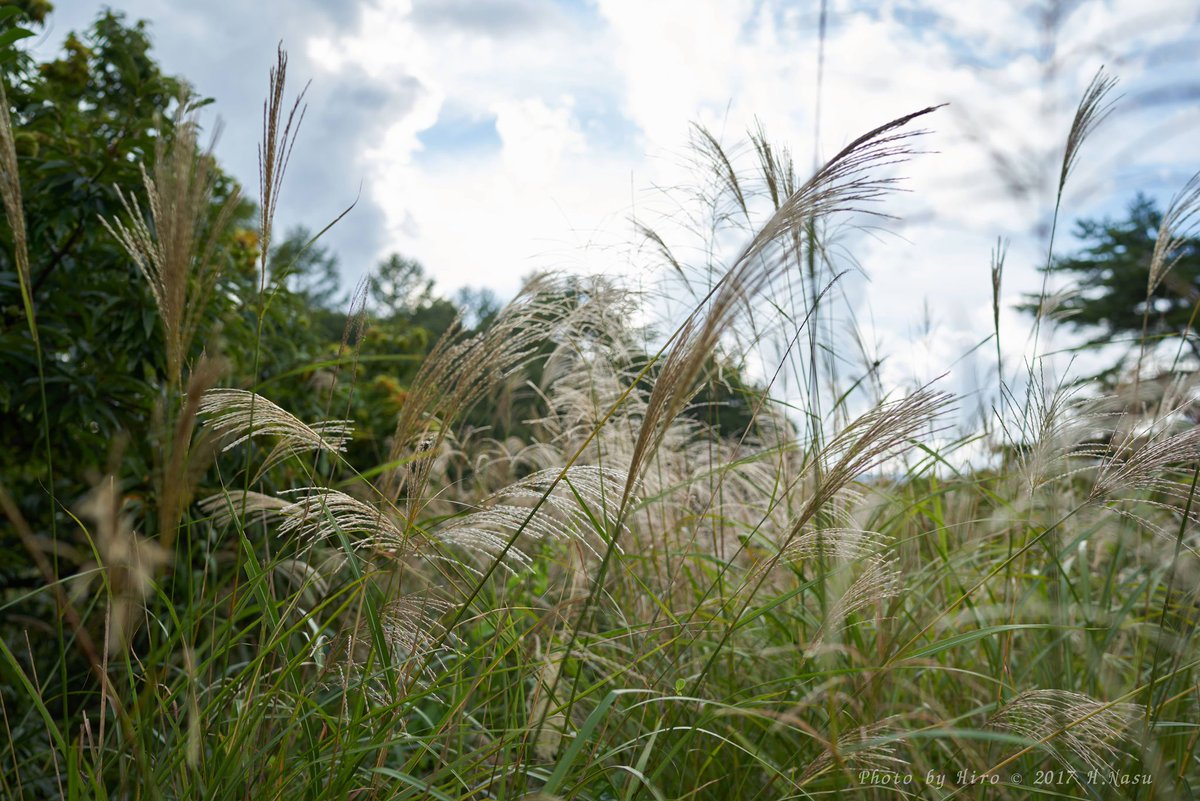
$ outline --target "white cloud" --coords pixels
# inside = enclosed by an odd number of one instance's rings
[[[564,95],[559,106],[551,108],[539,98],[529,98],[518,101],[501,100],[492,106],[496,119],[496,129],[502,143],[503,164],[514,181],[544,186],[562,178],[561,164],[565,155],[583,155],[586,151],[586,142],[577,122],[572,116],[573,98]]]
[[[467,283],[514,289],[519,276],[538,266],[628,270],[629,214],[647,220],[671,205],[646,187],[680,185],[696,179],[683,152],[690,122],[700,121],[732,143],[758,119],[775,141],[791,145],[801,172],[811,162],[817,98],[817,11],[789,3],[597,0],[594,8],[544,10],[533,24],[526,6],[499,4],[494,13],[514,15],[511,24],[457,24],[449,11],[430,24],[405,0],[381,0],[364,11],[356,31],[310,39],[306,52],[333,77],[358,71],[378,81],[393,73],[415,76],[422,92],[411,108],[378,111],[386,120],[386,136],[368,155],[370,196],[386,211],[390,245],[426,261],[445,290]],[[983,16],[971,4],[892,1],[870,10],[849,2],[831,4],[821,89],[820,154],[827,156],[875,124],[927,105],[948,101],[953,105],[930,118],[927,146],[938,151],[903,166],[912,194],[896,197],[886,209],[908,219],[890,226],[898,235],[852,243],[872,280],[861,295],[874,311],[871,333],[900,353],[927,298],[941,325],[936,353],[899,357],[895,381],[922,373],[920,363],[947,364],[988,334],[992,322],[989,256],[998,236],[1011,239],[1005,291],[1010,299],[1037,288],[1045,244],[1037,235],[1053,199],[1054,180],[1075,101],[1101,61],[1113,65],[1126,86],[1136,90],[1164,76],[1143,52],[1196,32],[1195,11],[1187,2],[1161,3],[1150,13],[1139,0],[1078,4],[1048,39],[1036,4],[993,4]],[[1200,138],[1161,134],[1162,107],[1148,107],[1117,118],[1089,144],[1067,199],[1066,218],[1118,208],[1147,177],[1161,181],[1163,165],[1198,164]],[[500,146],[455,154],[426,152],[420,137],[451,113],[495,124]],[[1196,110],[1177,108],[1175,130],[1195,129]],[[1016,359],[1025,346],[1021,338],[1005,334],[1001,344]],[[1005,310],[1007,331],[1027,329],[1029,324]]]

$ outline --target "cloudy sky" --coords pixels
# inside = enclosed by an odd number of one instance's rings
[[[149,22],[159,61],[210,97],[225,126],[218,156],[249,187],[256,187],[255,147],[269,68],[280,40],[290,53],[293,86],[310,79],[309,106],[284,192],[279,221],[320,228],[360,194],[359,204],[329,237],[350,284],[391,250],[421,259],[445,292],[470,284],[510,294],[534,268],[637,271],[651,254],[634,249],[633,219],[656,224],[681,202],[671,190],[697,180],[687,149],[690,122],[704,123],[734,151],[758,122],[774,143],[790,147],[802,169],[881,122],[933,103],[951,104],[929,119],[928,154],[905,166],[908,193],[889,203],[896,222],[845,242],[865,274],[850,298],[897,380],[939,372],[991,331],[990,253],[999,237],[1010,240],[1005,295],[1011,302],[1040,283],[1034,266],[1045,257],[1045,233],[1061,151],[1075,103],[1100,65],[1120,79],[1118,108],[1089,143],[1065,200],[1065,217],[1119,213],[1136,190],[1167,200],[1200,166],[1200,82],[1195,80],[1200,22],[1194,0],[1086,0],[1060,3],[977,0],[828,0],[821,80],[817,81],[822,2],[750,0],[256,0],[117,0],[116,9]],[[98,10],[94,2],[56,0],[57,10],[38,50],[54,52],[68,30],[83,28]],[[1007,314],[1005,348],[1019,353],[1030,326],[1015,313]]]

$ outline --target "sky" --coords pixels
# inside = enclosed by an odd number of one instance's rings
[[[976,0],[830,0],[823,3],[761,0],[255,0],[118,0],[112,7],[148,23],[159,62],[217,101],[206,110],[224,123],[217,156],[251,191],[257,186],[256,151],[268,73],[280,41],[290,54],[289,78],[295,90],[309,80],[306,114],[284,187],[277,224],[321,228],[357,199],[357,206],[326,237],[350,285],[389,252],[420,259],[443,292],[481,285],[510,296],[534,269],[644,274],[654,269],[652,252],[638,246],[634,222],[656,225],[683,239],[677,216],[697,175],[688,147],[693,122],[707,126],[731,152],[745,152],[746,131],[760,124],[777,147],[789,147],[801,172],[882,122],[926,106],[949,103],[926,121],[925,154],[902,166],[905,192],[885,204],[894,219],[869,231],[850,232],[841,243],[858,270],[845,295],[894,383],[925,380],[957,362],[992,330],[991,254],[1000,238],[1008,243],[1001,331],[1004,351],[1018,356],[1027,343],[1030,321],[1011,309],[1025,291],[1037,291],[1062,149],[1077,100],[1100,66],[1120,80],[1115,111],[1086,145],[1063,200],[1063,219],[1120,214],[1137,190],[1167,201],[1200,166],[1199,6],[1192,0],[1089,0],[1061,3]],[[34,47],[53,54],[68,30],[84,28],[100,7],[94,3],[58,0],[47,31]],[[1060,233],[1059,248],[1071,248],[1070,233]]]

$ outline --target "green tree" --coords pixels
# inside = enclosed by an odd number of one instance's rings
[[[1200,239],[1181,237],[1172,252],[1163,254],[1171,269],[1152,285],[1151,264],[1163,216],[1151,199],[1139,194],[1130,205],[1126,219],[1081,219],[1076,226],[1076,236],[1085,244],[1076,254],[1053,261],[1051,273],[1072,276],[1076,289],[1053,298],[1053,308],[1045,310],[1064,326],[1087,337],[1082,347],[1097,348],[1119,343],[1128,345],[1116,363],[1097,377],[1112,379],[1142,350],[1143,341],[1148,353],[1166,341],[1183,342],[1192,356],[1200,360],[1200,344],[1194,332],[1195,314],[1200,295]],[[1044,301],[1038,296],[1029,295],[1019,309],[1037,315]]]
[[[84,33],[67,35],[61,56],[41,64],[11,47],[3,63],[28,242],[30,291],[41,350],[40,360],[26,319],[14,253],[14,232],[6,220],[0,227],[0,427],[0,478],[36,530],[48,533],[56,516],[61,530],[97,475],[117,468],[124,489],[150,513],[161,501],[154,492],[177,399],[167,397],[171,385],[161,318],[145,277],[106,224],[131,225],[139,218],[153,229],[142,179],[166,144],[176,141],[181,112],[196,106],[182,80],[165,74],[152,57],[146,27],[107,10]],[[217,286],[187,297],[203,297],[197,328],[182,356],[185,376],[203,353],[225,356],[228,381],[247,386],[271,380],[299,414],[327,411],[295,368],[328,357],[330,338],[336,342],[343,327],[335,312],[334,258],[321,248],[296,249],[297,233],[273,248],[272,264],[290,264],[294,287],[280,273],[261,297],[253,203],[240,200],[210,256],[219,264]],[[32,580],[32,566],[9,526],[0,526],[0,588]],[[211,221],[237,190],[235,182],[209,161],[213,183],[207,216]],[[155,514],[144,514],[144,533],[153,535]]]
[[[31,294],[43,350],[43,367],[57,475],[76,476],[104,463],[115,435],[146,427],[158,376],[164,368],[154,304],[137,269],[99,220],[124,215],[118,188],[129,196],[142,195],[140,163],[151,164],[159,138],[172,136],[174,110],[185,89],[179,80],[164,74],[150,57],[144,25],[128,25],[120,15],[106,11],[83,36],[68,35],[60,58],[39,65],[22,53],[5,66],[28,234]],[[36,483],[47,480],[35,350],[23,316],[10,226],[0,229],[0,424],[7,438],[0,468],[11,481],[15,475]],[[233,186],[222,176],[217,194],[226,197]]]
[[[456,292],[453,299],[454,304],[461,310],[465,324],[470,327],[477,328],[489,325],[500,311],[503,305],[494,291],[485,287],[480,288],[464,287]]]
[[[290,229],[282,241],[273,245],[268,265],[272,280],[283,287],[313,308],[336,312],[345,300],[341,292],[337,256],[326,246],[313,240],[312,231],[304,226],[297,226]]]
[[[372,313],[376,320],[401,322],[424,329],[429,335],[428,339],[431,344],[447,330],[457,317],[459,310],[453,303],[434,292],[435,281],[427,275],[424,267],[415,260],[393,254],[378,265],[369,282],[369,295]]]
[[[82,34],[67,34],[61,57],[39,64],[20,51],[7,63],[5,76],[15,136],[29,246],[31,290],[42,347],[54,473],[68,504],[80,495],[90,474],[105,467],[115,443],[126,442],[123,458],[130,472],[144,479],[152,469],[152,447],[145,441],[166,374],[162,331],[153,298],[137,266],[101,221],[130,221],[122,196],[147,211],[142,169],[151,169],[160,145],[173,139],[181,102],[192,109],[206,102],[191,100],[184,80],[165,74],[153,58],[146,25],[105,10]],[[193,363],[202,350],[227,357],[234,381],[254,383],[283,376],[303,364],[328,358],[329,342],[340,339],[345,315],[338,312],[337,259],[303,229],[292,230],[271,248],[267,302],[259,304],[258,243],[253,204],[243,199],[215,252],[223,266],[187,361]],[[7,445],[0,453],[0,475],[19,495],[26,510],[45,506],[48,475],[36,355],[23,312],[13,254],[12,230],[0,227],[0,423]],[[234,180],[214,166],[213,212],[237,190]],[[311,392],[294,391],[297,412],[316,411]]]

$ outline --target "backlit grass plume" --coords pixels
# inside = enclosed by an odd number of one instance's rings
[[[894,187],[897,179],[879,174],[887,168],[902,162],[914,154],[913,141],[921,132],[904,129],[911,122],[937,109],[930,107],[893,120],[855,139],[782,202],[768,220],[760,226],[718,282],[674,334],[672,344],[664,356],[646,404],[646,412],[632,451],[630,473],[622,504],[623,508],[651,453],[657,448],[671,422],[679,415],[693,395],[697,376],[733,323],[735,311],[760,294],[789,263],[787,247],[794,243],[789,238],[817,219],[838,212],[865,211]],[[782,255],[770,250],[785,239]]]
[[[144,276],[154,298],[165,335],[168,377],[176,388],[180,386],[183,366],[223,264],[216,250],[240,200],[236,191],[231,192],[214,212],[212,203],[216,184],[216,164],[211,150],[201,151],[198,144],[199,130],[196,118],[184,114],[182,108],[175,118],[173,138],[158,140],[152,173],[142,170],[148,217],[138,200],[118,192],[128,219],[101,220],[102,224],[116,238]]]
[[[896,741],[889,736],[897,732],[897,721],[886,719],[874,723],[849,729],[840,733],[836,741],[829,743],[824,751],[807,765],[796,780],[798,785],[803,786],[827,771],[840,769],[850,773],[862,771],[893,773],[903,773],[908,764],[899,754]]]
[[[533,559],[521,546],[509,544],[518,535],[526,541],[576,539],[597,556],[596,545],[587,540],[596,523],[606,527],[617,525],[613,517],[624,477],[621,473],[592,466],[576,465],[568,469],[560,482],[554,483],[560,471],[551,469],[532,474],[484,499],[479,510],[454,518],[431,529],[430,534],[442,543],[476,551],[514,565],[529,566]],[[537,502],[545,500],[535,513],[530,505],[513,505],[517,501]]]
[[[453,325],[432,348],[407,393],[405,403],[398,417],[388,461],[404,465],[388,471],[382,484],[384,496],[395,502],[403,496],[410,519],[415,517],[423,507],[434,456],[457,421],[492,389],[498,387],[534,355],[566,308],[563,290],[546,277],[528,283],[483,332],[464,334],[458,324]]]
[[[367,548],[392,554],[402,555],[410,549],[411,538],[408,532],[389,517],[383,509],[339,491],[321,487],[309,487],[284,491],[297,499],[279,508],[276,514],[281,520],[277,533],[286,538],[295,538],[307,548],[334,539],[340,535],[354,535],[350,540],[354,548]]]
[[[1113,772],[1113,762],[1123,755],[1115,744],[1123,737],[1129,725],[1143,713],[1139,705],[1127,703],[1106,703],[1074,691],[1049,689],[1023,691],[994,714],[989,721],[989,726],[1027,738],[1048,752],[1066,768],[1081,764],[1106,776]]]
[[[218,388],[206,391],[199,407],[199,415],[214,432],[228,440],[222,448],[227,451],[255,437],[270,437],[278,440],[259,468],[259,475],[289,456],[312,451],[343,452],[352,435],[353,423],[347,420],[333,420],[307,424],[260,395],[240,389]]]

